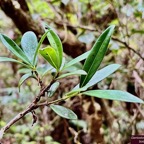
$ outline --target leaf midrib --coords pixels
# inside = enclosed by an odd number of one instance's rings
[[[82,84],[82,87],[86,80],[89,74],[89,73],[91,71],[92,68],[93,67],[94,63],[91,65],[86,77],[85,78]],[[99,52],[101,48],[103,47],[104,43],[107,40],[107,38],[109,38],[108,36],[110,35],[108,34],[107,36],[101,45],[99,49]],[[94,62],[97,57],[98,53],[96,55],[94,60]],[[110,33],[110,32],[109,32]]]

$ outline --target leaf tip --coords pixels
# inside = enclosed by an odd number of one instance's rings
[[[109,28],[113,30],[114,30],[115,26],[116,25],[110,25]]]

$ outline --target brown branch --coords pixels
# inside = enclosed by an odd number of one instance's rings
[[[22,118],[27,114],[28,114],[30,111],[33,115],[34,116],[34,111],[33,113],[34,109],[36,109],[41,106],[45,106],[51,104],[52,102],[47,103],[49,102],[42,103],[41,105],[36,104],[40,101],[40,100],[42,96],[44,96],[47,91],[50,87],[55,81],[55,80],[54,78],[49,84],[49,85],[45,87],[41,87],[41,89],[39,95],[35,97],[35,98],[31,104],[22,112],[15,116],[10,122],[6,124],[7,125],[3,127],[0,131],[0,140],[3,136],[3,133],[7,130],[14,124]],[[63,99],[59,99],[59,100],[52,101],[54,102],[58,102]],[[38,83],[39,81],[39,76],[37,72],[36,75],[38,78]],[[33,122],[35,122],[36,118],[34,120],[34,118],[33,116]],[[43,85],[42,81],[41,80],[41,85]],[[56,75],[55,79],[56,77],[57,77]]]
[[[6,15],[12,19],[14,23],[21,32],[24,33],[27,31],[31,31],[30,30],[36,33],[37,37],[38,36],[42,35],[43,31],[39,23],[33,20],[31,16],[22,9],[15,7],[15,6],[11,0],[0,0],[0,5],[1,9],[5,12]]]
[[[135,105],[137,108],[139,113],[140,113],[143,118],[144,118],[144,114],[143,109],[142,111],[140,107],[136,102]]]
[[[30,104],[27,108],[28,109],[26,109],[20,113],[15,116],[11,121],[6,124],[7,125],[3,127],[0,131],[0,137],[2,132],[3,133],[6,131],[13,125],[18,121],[21,119],[27,114],[40,107],[45,106],[50,106],[48,105],[53,104],[59,102],[60,102],[68,98],[69,97],[65,97],[54,101],[48,102],[47,101],[43,103],[38,104],[34,103],[34,102]],[[1,136],[0,138],[1,140]]]
[[[4,132],[7,130],[14,124],[22,118],[28,113],[32,111],[34,109],[34,105],[31,104],[28,108],[14,117],[11,121],[6,124],[7,125],[3,127],[0,131],[1,134],[1,131]]]
[[[57,103],[65,100],[71,97],[66,96],[64,97],[59,99],[49,102],[48,101],[41,103],[38,104],[34,102],[29,105],[26,110],[25,110],[14,117],[10,122],[6,124],[7,125],[3,127],[0,131],[0,137],[2,132],[3,133],[7,130],[14,124],[22,118],[27,114],[40,107],[47,106],[49,106],[51,104]],[[45,89],[46,91],[46,88]]]
[[[127,48],[132,51],[136,54],[144,61],[144,57],[138,52],[133,48],[130,46],[125,42],[118,39],[119,38],[112,37],[112,39],[122,44]]]
[[[78,24],[80,25],[73,25],[67,22],[65,22],[54,20],[56,21],[53,21],[56,25],[60,25],[61,26],[65,25],[70,28],[80,28],[86,30],[92,31],[96,31],[96,29],[88,26],[82,25]],[[51,21],[53,20],[49,18],[47,19]]]
[[[23,111],[14,117],[10,122],[6,124],[7,125],[3,127],[0,131],[0,140],[2,137],[4,132],[7,130],[18,121],[21,119],[27,114],[31,112],[34,117],[33,113],[34,115],[34,110],[40,107],[45,106],[49,106],[51,104],[63,101],[67,99],[68,98],[70,98],[66,96],[60,99],[55,100],[50,102],[46,101],[42,103],[37,103],[40,101],[41,97],[45,95],[45,91],[46,93],[50,87],[55,81],[55,80],[54,78],[47,87],[42,88],[42,86],[39,94],[27,108]],[[33,119],[34,123],[35,123],[36,118]],[[55,79],[56,77],[57,77],[56,75]]]
[[[22,10],[28,13],[30,13],[29,10],[28,6],[26,2],[26,0],[18,0],[19,5],[20,3],[21,9],[24,9]]]
[[[66,22],[65,23],[60,21],[55,21],[57,20],[53,21],[54,23],[61,26],[66,25],[67,27],[78,28],[84,29],[90,31],[99,31],[100,33],[102,32],[97,29],[90,27],[82,25],[73,25]],[[128,45],[129,44],[125,42],[120,40],[121,39],[115,38],[117,37],[112,37],[113,40],[118,42],[122,44],[127,48],[132,51],[136,54],[144,61],[144,57],[138,52],[133,48],[132,47]],[[49,20],[51,20],[50,18]]]

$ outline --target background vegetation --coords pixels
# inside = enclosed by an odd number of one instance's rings
[[[117,72],[98,84],[95,88],[100,89],[118,89],[130,92],[142,99],[144,99],[144,56],[143,39],[144,27],[143,23],[144,19],[144,4],[142,0],[136,1],[125,0],[116,1],[102,0],[47,0],[0,0],[0,32],[6,34],[18,43],[20,43],[20,40],[23,33],[30,30],[35,32],[39,39],[43,33],[40,22],[45,21],[50,25],[56,29],[63,43],[65,53],[71,57],[75,57],[90,49],[96,39],[105,28],[112,24],[116,24],[116,29],[110,43],[108,52],[101,66],[102,67],[112,63],[117,63],[123,65]],[[77,97],[60,104],[69,107],[78,115],[79,121],[71,121],[61,118],[53,113],[48,107],[41,108],[37,111],[38,121],[32,128],[32,119],[31,115],[25,117],[13,126],[11,128],[5,135],[1,143],[8,144],[55,144],[59,143],[66,144],[80,143],[85,144],[105,143],[110,144],[127,144],[130,140],[131,135],[144,133],[144,120],[143,105],[113,101],[104,100],[87,97]],[[29,79],[21,88],[20,94],[17,87],[19,79],[22,73],[19,65],[12,63],[0,63],[0,128],[2,127],[18,113],[24,109],[33,99],[40,89],[35,80]],[[79,77],[73,76],[61,81],[62,84],[56,94],[58,96],[68,91],[76,85]],[[0,42],[0,56],[14,57],[10,52],[6,50]],[[50,78],[48,74],[45,82],[48,83]],[[45,65],[45,61],[41,60],[42,63],[41,67]],[[48,44],[46,40],[44,44]]]

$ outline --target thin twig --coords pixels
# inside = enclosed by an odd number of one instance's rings
[[[47,92],[50,87],[55,81],[56,80],[52,80],[50,84],[47,86],[43,88],[41,88],[41,90],[38,96],[34,99],[33,103],[37,103],[43,95],[44,96],[45,96],[45,92]]]
[[[39,76],[37,71],[34,71],[38,82],[41,88],[41,90],[44,86],[42,81],[40,77]]]
[[[125,42],[118,39],[119,38],[112,37],[112,39],[122,44],[130,50],[134,52],[136,54],[144,61],[144,57],[138,52],[133,48],[130,46]]]
[[[35,98],[31,104],[23,111],[16,115],[11,121],[6,124],[7,125],[3,127],[0,131],[0,139],[2,138],[5,131],[7,130],[14,124],[22,118],[27,114],[31,112],[33,114],[34,114],[33,111],[39,107],[42,106],[42,103],[41,105],[36,104],[40,101],[41,97],[45,95],[45,91],[46,93],[47,91],[50,87],[55,81],[55,79],[53,79],[48,86],[47,86],[43,88],[42,86],[39,94],[36,98],[35,96]],[[47,105],[52,104],[52,102],[45,102],[47,103],[44,103],[43,102],[43,106]],[[53,103],[61,101],[64,99],[58,99],[60,100],[53,101]],[[41,86],[44,84],[41,82],[42,83]],[[37,77],[39,78],[38,74]]]
[[[67,22],[54,20],[49,18],[46,19],[49,21],[53,21],[56,25],[60,25],[61,26],[66,25],[68,27],[76,28],[80,28],[85,30],[94,31],[98,31],[94,28],[83,25],[78,24],[80,25],[73,25]]]
[[[82,25],[71,25],[71,24],[58,21],[53,21],[55,24],[63,26],[64,24],[68,27],[79,28],[91,31],[97,31],[99,30],[91,27],[90,27]],[[130,46],[129,45],[129,44],[123,41],[122,41],[119,39],[115,37],[112,37],[113,40],[118,42],[122,44],[128,49],[132,51],[136,54],[144,61],[144,57],[132,47]]]
[[[144,119],[144,113],[141,109],[139,105],[136,103],[135,104],[136,108],[137,106],[138,111],[141,115]]]
[[[134,114],[134,116],[130,119],[132,119],[130,123],[127,128],[129,131],[129,129],[132,125],[137,117],[139,113],[137,110]]]
[[[39,107],[44,106],[48,106],[48,105],[63,101],[65,99],[69,97],[64,97],[66,98],[62,98],[51,102],[46,102],[38,104],[34,103],[33,103],[30,105],[29,105],[27,109],[26,109],[22,112],[15,116],[11,121],[6,124],[7,125],[3,127],[0,131],[0,136],[2,132],[3,133],[6,131],[13,125],[18,121],[21,119],[27,114],[31,112],[33,112],[33,110],[37,109]]]

